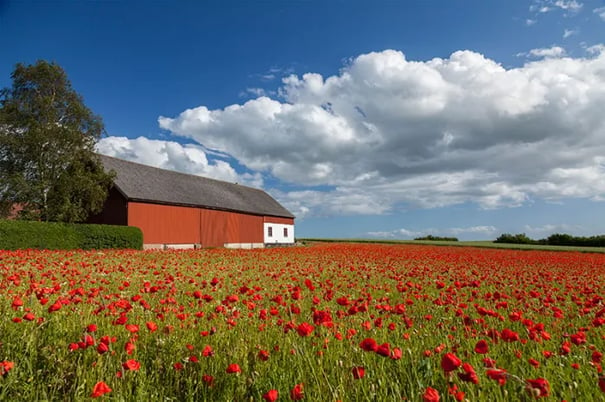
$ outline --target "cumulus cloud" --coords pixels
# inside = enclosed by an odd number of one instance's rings
[[[432,228],[417,230],[411,230],[403,228],[389,231],[376,231],[368,232],[367,235],[371,237],[381,238],[404,239],[411,239],[431,235],[445,237],[462,237],[476,239],[494,238],[498,230],[493,226],[472,226],[470,227],[458,227],[438,229]]]
[[[605,7],[601,7],[593,10],[593,12],[599,16],[604,22],[605,20]]]
[[[558,58],[566,56],[566,50],[561,47],[557,46],[553,46],[549,48],[538,48],[530,50],[528,53],[529,56],[540,58]],[[563,36],[566,37],[567,32]]]
[[[541,58],[515,68],[508,68],[474,51],[457,51],[448,57],[422,61],[408,60],[402,52],[393,50],[363,54],[349,61],[338,74],[326,77],[316,73],[286,76],[276,97],[261,96],[243,103],[212,110],[202,106],[186,110],[176,117],[159,117],[160,128],[232,156],[247,168],[308,189],[278,194],[278,199],[294,211],[310,214],[382,214],[404,206],[437,207],[474,201],[483,208],[518,206],[534,198],[553,200],[569,197],[604,198],[605,193],[605,116],[601,111],[605,100],[605,53],[596,51],[588,58],[565,58],[563,48],[535,49],[530,53]]]
[[[173,141],[153,140],[143,137],[131,139],[125,137],[110,136],[101,139],[97,144],[97,152],[102,154],[136,162],[147,165],[231,182],[236,182],[260,188],[264,182],[260,173],[239,175],[228,162],[220,160],[209,161],[205,151],[201,146],[190,144],[183,145]]]

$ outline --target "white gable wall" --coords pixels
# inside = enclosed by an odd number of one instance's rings
[[[294,225],[290,224],[274,223],[270,223],[264,222],[264,240],[265,244],[290,244],[294,243]]]

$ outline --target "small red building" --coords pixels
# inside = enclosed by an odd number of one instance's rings
[[[89,223],[97,223],[135,226],[142,229],[145,247],[182,247],[187,246],[249,248],[263,247],[267,245],[294,243],[294,216],[267,193],[261,190],[241,185],[152,167],[106,156],[99,155],[106,170],[115,172],[116,176],[102,212],[90,218]]]

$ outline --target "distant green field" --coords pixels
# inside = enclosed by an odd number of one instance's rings
[[[565,251],[572,251],[598,253],[605,253],[605,247],[585,247],[563,246],[537,245],[495,243],[491,241],[435,241],[413,240],[389,240],[367,239],[333,239],[311,238],[302,238],[297,240],[303,242],[329,242],[352,243],[366,243],[389,244],[414,244],[444,246],[469,247],[510,249],[523,250]]]

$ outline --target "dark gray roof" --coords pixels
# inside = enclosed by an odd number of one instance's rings
[[[115,170],[116,176],[114,184],[121,193],[130,201],[139,201],[174,205],[195,206],[221,210],[235,211],[259,215],[294,218],[292,214],[269,195],[261,190],[237,184],[152,167],[103,155],[99,155],[101,161],[107,171]]]

